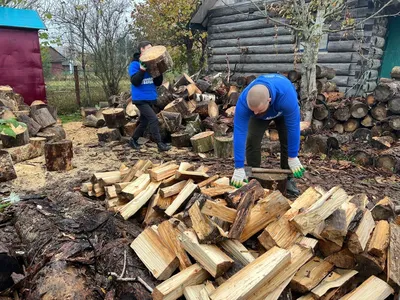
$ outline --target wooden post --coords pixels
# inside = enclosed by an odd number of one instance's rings
[[[75,87],[76,101],[79,107],[81,107],[80,89],[79,80],[78,66],[74,66],[74,75]]]
[[[68,171],[72,169],[72,165],[73,151],[72,141],[68,140],[65,140],[57,142],[49,143],[45,144],[44,148],[46,165],[48,171]]]

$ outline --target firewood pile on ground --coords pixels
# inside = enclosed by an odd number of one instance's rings
[[[83,183],[80,190],[89,196],[100,197],[105,194],[109,209],[119,214],[127,221],[131,218],[143,219],[144,231],[132,241],[130,246],[155,279],[163,281],[151,289],[152,299],[177,299],[183,295],[187,299],[279,299],[280,295],[289,295],[294,299],[363,299],[367,294],[369,299],[385,299],[398,292],[400,283],[400,218],[394,214],[394,205],[389,197],[382,198],[371,210],[366,207],[370,199],[364,194],[350,196],[339,185],[327,191],[318,186],[308,188],[303,194],[293,201],[288,200],[279,190],[266,190],[255,179],[239,189],[229,186],[229,178],[208,175],[206,166],[196,168],[191,164],[170,162],[156,165],[150,161],[140,160],[131,169],[122,165],[121,170],[94,174],[90,182]]]

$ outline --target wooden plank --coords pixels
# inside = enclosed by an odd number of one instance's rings
[[[160,195],[165,198],[173,196],[179,193],[184,187],[187,183],[187,181],[181,181],[173,185],[160,189]]]
[[[192,196],[192,195],[198,187],[197,186],[192,180],[188,180],[186,185],[185,186],[172,203],[166,210],[165,213],[170,217],[176,213],[178,209],[182,206],[187,199]]]
[[[287,286],[288,286],[294,275],[291,276],[286,279],[286,280],[273,291],[266,296],[263,300],[278,300],[282,294],[282,293]]]
[[[256,291],[252,293],[251,297],[248,299],[256,300],[260,300],[264,299],[284,282],[289,278],[291,278],[307,261],[313,257],[313,250],[310,248],[306,248],[299,245],[294,245],[288,249],[291,256],[291,260],[289,264],[265,284]],[[271,251],[270,249],[267,253]]]
[[[210,197],[214,197],[223,195],[226,193],[232,192],[236,190],[237,189],[231,186],[227,186],[225,187],[221,187],[203,188],[201,189],[201,193],[202,193]]]
[[[253,256],[245,246],[237,240],[232,239],[228,239],[221,242],[220,245],[232,258],[238,261],[245,266],[255,260]]]
[[[348,241],[348,247],[351,252],[355,254],[357,254],[363,252],[365,248],[370,237],[370,235],[373,230],[375,226],[375,222],[374,221],[371,213],[369,210],[365,210],[365,211],[361,220],[356,230],[352,233],[351,234]]]
[[[246,266],[231,277],[216,289],[209,297],[213,300],[224,300],[228,299],[232,300],[237,299],[250,299],[252,294],[275,276],[286,266],[290,263],[291,256],[289,251],[275,247],[274,247]]]
[[[161,181],[173,175],[179,167],[178,165],[170,162],[169,162],[160,166],[150,169],[149,172],[150,175],[152,180],[155,181]]]
[[[389,245],[390,227],[388,222],[383,220],[380,220],[376,225],[368,245],[367,250],[368,253],[377,257],[382,257],[387,254],[386,253]]]
[[[330,273],[320,284],[311,291],[314,296],[320,297],[324,296],[330,289],[337,288],[343,285],[349,280],[357,274],[358,272],[354,270],[335,269],[335,270]]]
[[[256,191],[255,190],[251,190],[244,194],[237,208],[237,212],[235,220],[231,226],[228,236],[228,237],[232,239],[239,239],[249,218],[250,213],[256,199],[255,195]]]
[[[290,284],[290,287],[295,291],[303,294],[310,291],[312,289],[317,286],[334,267],[334,265],[318,257],[315,257],[312,259],[299,269],[299,270],[295,275]]]
[[[125,187],[122,191],[122,194],[129,199],[133,199],[137,196],[149,185],[150,181],[150,175],[148,174],[143,174],[131,183]]]
[[[132,200],[123,207],[120,211],[122,217],[126,220],[132,216],[142,207],[147,203],[156,191],[158,188],[160,184],[159,182],[151,182],[145,189]]]
[[[203,290],[205,286],[204,284],[202,284],[198,285],[188,286],[184,288],[184,295],[186,300],[201,300],[200,295],[201,291]]]
[[[199,188],[201,188],[205,187],[210,184],[214,181],[218,179],[219,177],[219,175],[215,175],[211,177],[204,180],[198,184]]]
[[[293,245],[297,241],[301,235],[301,233],[297,231],[295,227],[283,216],[283,217],[276,221],[268,225],[264,230],[258,237],[258,239],[262,246],[267,250],[275,246],[277,246],[286,249]]]
[[[394,294],[394,290],[389,284],[375,276],[371,276],[365,281],[357,288],[350,293],[341,298],[341,300],[357,300],[361,299],[376,300],[384,300],[392,294]]]
[[[269,195],[265,198],[258,201],[251,211],[249,220],[248,221],[239,240],[243,242],[247,240],[255,234],[266,227],[270,223],[280,218],[290,207],[288,199],[283,196],[279,191],[275,191]]]
[[[396,224],[392,223],[390,225],[390,241],[388,255],[388,277],[392,280],[398,285],[400,285],[400,230],[400,226]]]
[[[305,235],[312,231],[314,228],[327,218],[348,199],[348,195],[341,187],[335,187],[321,197],[317,202],[304,212],[294,217],[292,221],[295,226],[299,230]]]
[[[167,220],[158,225],[158,230],[159,236],[164,245],[173,253],[176,255],[179,261],[179,267],[181,271],[191,266],[192,264],[187,254],[181,245],[179,239],[179,232],[173,225],[171,220]]]
[[[213,201],[207,200],[206,201],[201,209],[201,212],[206,215],[213,217],[215,217],[221,220],[226,222],[233,223],[236,217],[236,215],[237,211],[234,209]]]
[[[162,243],[159,237],[157,232],[152,228],[148,227],[132,242],[130,246],[134,251],[147,268],[153,275],[156,279],[161,280],[165,280],[169,278],[177,268],[179,264],[178,258],[166,247]]]
[[[154,300],[174,300],[179,298],[183,296],[184,289],[185,287],[200,284],[202,283],[210,277],[210,274],[206,271],[197,263],[193,265],[178,273],[155,287],[154,291],[152,292],[152,296]]]
[[[317,191],[314,187],[309,187],[306,191],[299,196],[290,206],[291,207],[284,215],[284,217],[288,220],[292,219],[293,217],[297,215],[300,210],[303,210],[308,208],[312,205],[320,198],[321,198],[322,194]]]
[[[229,257],[216,246],[214,245],[199,244],[196,235],[193,231],[187,230],[180,236],[181,243],[185,250],[199,263],[215,278],[220,276],[228,270],[233,264],[233,260]]]

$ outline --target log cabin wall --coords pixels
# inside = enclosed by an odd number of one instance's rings
[[[208,64],[210,72],[216,72],[227,71],[227,58],[229,62],[231,72],[242,75],[270,73],[277,72],[284,73],[294,69],[300,70],[299,58],[301,57],[301,50],[296,55],[297,42],[290,29],[267,20],[259,10],[249,1],[241,2],[230,0],[229,7],[218,1],[208,12],[207,18],[208,44]],[[371,18],[364,23],[361,29],[344,32],[335,32],[327,34],[320,48],[319,63],[335,69],[337,74],[334,79],[340,90],[348,95],[362,95],[373,91],[376,85],[384,47],[388,18]],[[375,10],[369,0],[348,0],[348,14],[358,22],[372,15]],[[263,8],[263,2],[258,2],[259,6]],[[331,29],[338,29],[333,23]],[[284,18],[278,20],[285,22]]]

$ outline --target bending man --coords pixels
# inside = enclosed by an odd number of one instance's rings
[[[294,177],[301,178],[305,170],[298,158],[298,154],[300,145],[300,111],[297,99],[297,94],[291,82],[284,76],[278,74],[260,75],[240,95],[236,108],[234,120],[234,150],[235,170],[231,182],[234,186],[239,187],[248,180],[244,170],[245,154],[246,153],[247,164],[252,167],[260,167],[261,161],[261,142],[267,128],[272,120],[274,120],[279,136],[281,148],[280,163],[282,169],[290,169],[293,173]],[[287,186],[287,192],[294,196],[300,194],[292,177],[293,176],[289,176]]]

